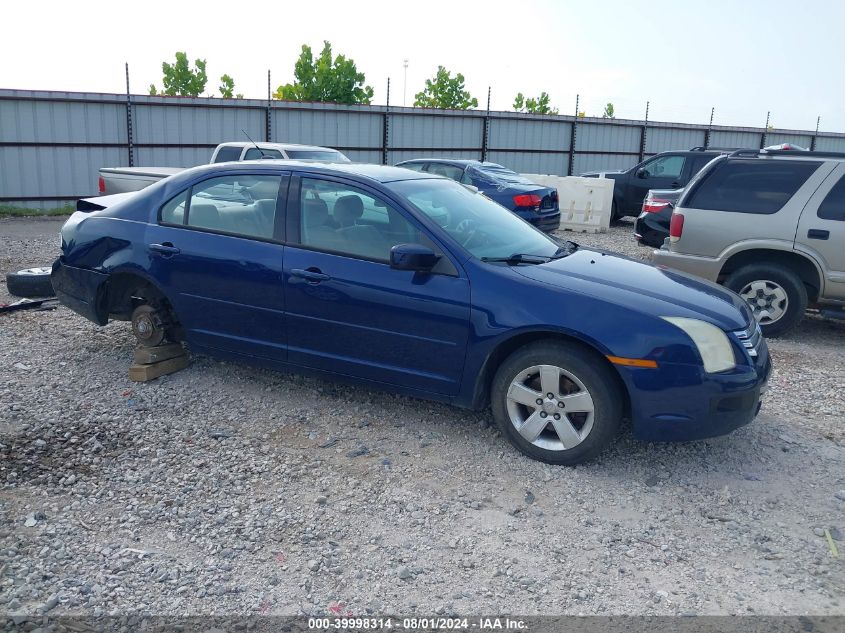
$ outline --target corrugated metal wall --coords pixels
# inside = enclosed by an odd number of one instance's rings
[[[133,95],[131,112],[134,166],[191,166],[208,162],[214,147],[224,141],[245,140],[244,130],[255,140],[314,144],[339,148],[355,161],[392,164],[416,157],[486,158],[521,172],[559,174],[626,168],[657,152],[704,145],[708,127],[673,123],[613,120],[564,116],[538,116],[507,112],[455,111],[307,103],[273,102],[269,107],[265,101],[164,97]],[[126,95],[10,90],[0,90],[0,204],[40,207],[56,206],[96,193],[97,169],[106,166],[127,166],[129,161]],[[764,139],[766,144],[791,143],[828,151],[845,151],[845,134],[718,126],[710,130],[710,147],[758,147]]]

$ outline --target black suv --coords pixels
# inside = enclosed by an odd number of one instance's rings
[[[626,170],[620,171],[586,172],[580,175],[586,177],[604,177],[615,180],[611,220],[639,214],[645,197],[650,189],[682,189],[698,171],[713,158],[736,149],[694,147],[687,151],[670,151],[659,153]]]

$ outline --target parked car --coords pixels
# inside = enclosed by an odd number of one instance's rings
[[[699,147],[695,147],[687,151],[673,151],[659,153],[625,170],[611,171],[596,171],[581,173],[582,177],[605,177],[615,181],[611,216],[611,221],[627,216],[638,215],[645,197],[650,189],[682,189],[697,172],[712,159],[732,150]]]
[[[346,156],[337,150],[318,146],[276,143],[228,142],[217,145],[213,152],[209,163],[266,159],[315,160],[329,162],[350,162]],[[140,190],[162,179],[183,171],[183,167],[113,167],[115,168],[100,168],[98,178],[98,191],[100,195],[109,195]]]
[[[681,196],[671,218],[669,244],[654,252],[655,263],[695,274],[723,284],[743,297],[752,309],[766,336],[778,336],[798,324],[808,305],[818,307],[826,317],[845,319],[845,154],[814,152],[744,150],[715,160],[697,175]]]
[[[772,367],[766,345],[746,304],[734,294],[707,282],[552,238],[479,193],[444,178],[388,166],[264,161],[202,166],[177,174],[103,210],[74,213],[61,230],[62,254],[52,267],[53,286],[61,303],[101,326],[111,319],[131,320],[138,340],[149,345],[168,339],[186,342],[192,351],[278,369],[296,370],[475,409],[489,406],[504,435],[524,454],[553,464],[575,464],[595,456],[614,439],[624,415],[632,420],[636,436],[651,440],[684,440],[724,434],[754,419]]]
[[[457,182],[475,187],[485,195],[544,231],[555,231],[560,225],[560,213],[557,189],[534,183],[529,179],[496,163],[468,160],[427,158],[399,162],[397,166],[419,172],[447,177]]]
[[[634,237],[640,245],[659,248],[669,236],[669,228],[672,212],[681,194],[684,189],[664,190],[649,190],[642,204],[641,212],[634,224]]]

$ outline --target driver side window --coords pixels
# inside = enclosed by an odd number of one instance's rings
[[[308,178],[302,178],[300,189],[300,243],[304,246],[358,258],[388,263],[391,248],[398,244],[409,243],[424,244],[441,254],[427,237],[417,229],[398,211],[379,199],[357,188],[338,182]]]
[[[680,177],[683,170],[685,159],[683,156],[673,155],[658,158],[644,165],[644,169],[648,172],[651,177],[676,178]]]

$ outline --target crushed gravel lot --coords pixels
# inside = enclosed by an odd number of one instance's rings
[[[476,614],[845,614],[845,324],[809,317],[795,333],[769,343],[776,369],[759,419],[726,437],[686,444],[650,444],[634,441],[626,431],[597,461],[575,468],[549,467],[519,455],[489,424],[491,415],[196,356],[188,369],[143,385],[127,380],[134,340],[125,322],[99,328],[62,307],[0,316],[0,613],[53,614]],[[0,272],[49,264],[56,255],[60,219],[0,219]],[[631,241],[631,222],[623,222],[604,235],[566,233],[566,238],[647,259],[649,251]],[[833,558],[825,530],[841,553]],[[0,285],[0,303],[10,300]]]

